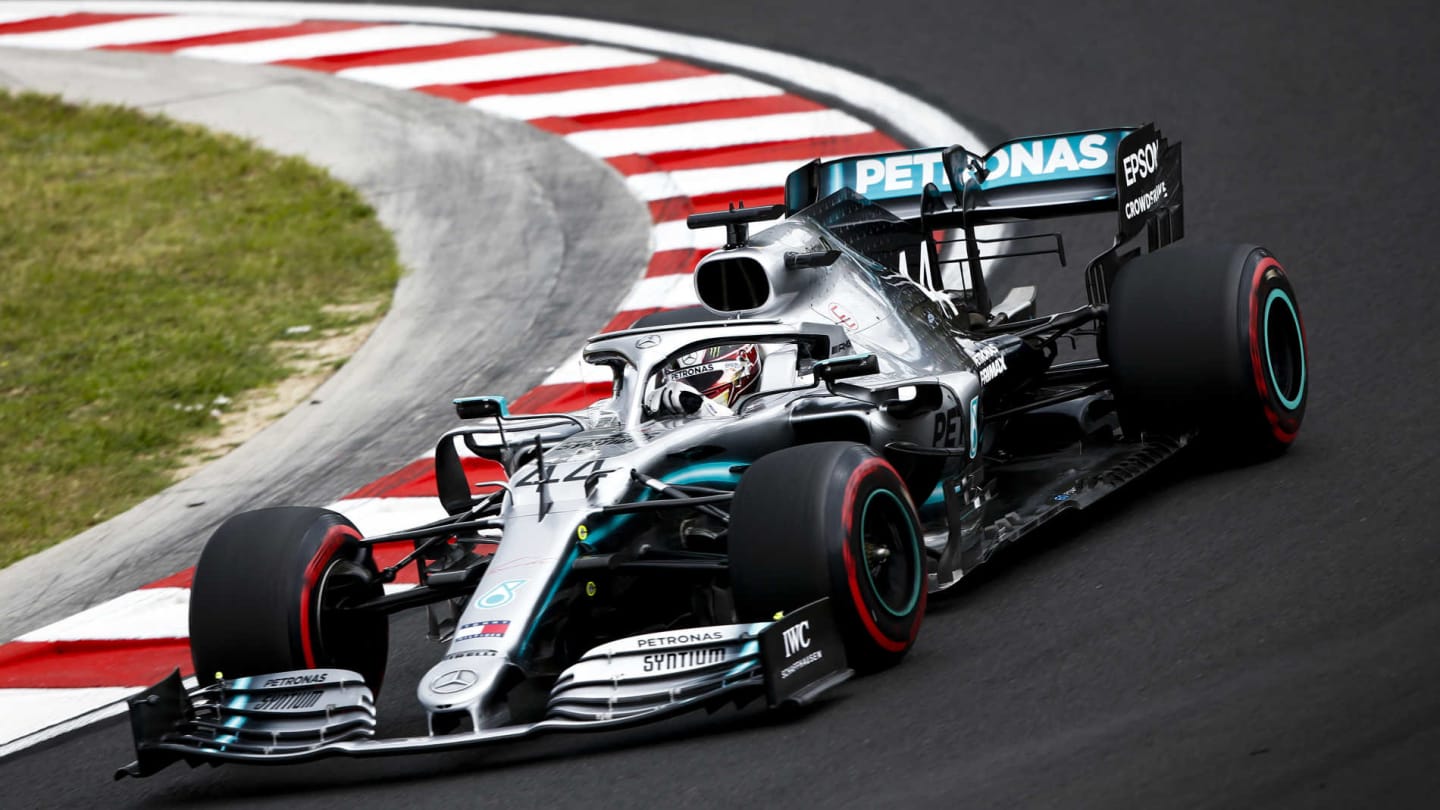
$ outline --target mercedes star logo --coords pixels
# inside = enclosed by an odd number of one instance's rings
[[[437,693],[447,694],[460,691],[478,682],[478,676],[473,671],[466,669],[460,669],[445,673],[437,677],[431,684],[432,690]]]
[[[636,347],[642,349],[651,348],[660,344],[661,340],[661,335],[650,334],[641,338],[636,342]]]

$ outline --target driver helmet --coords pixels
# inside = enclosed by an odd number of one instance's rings
[[[730,407],[744,394],[757,387],[761,377],[762,368],[761,351],[757,343],[721,345],[685,354],[675,359],[663,375],[666,382],[682,382],[697,390],[707,399],[717,404]]]

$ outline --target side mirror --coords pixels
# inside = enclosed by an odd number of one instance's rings
[[[840,250],[831,250],[800,253],[787,251],[784,255],[785,267],[789,270],[831,266],[841,255]]]
[[[502,417],[509,416],[507,398],[500,396],[481,396],[460,398],[453,401],[458,417],[463,420],[491,417]]]
[[[828,386],[839,380],[879,373],[879,365],[877,356],[873,354],[849,355],[831,358],[815,362],[812,372]]]

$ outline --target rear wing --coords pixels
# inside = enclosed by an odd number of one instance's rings
[[[784,193],[787,216],[845,187],[874,201],[904,220],[919,220],[924,228],[972,228],[979,225],[1113,211],[1118,213],[1117,244],[1149,229],[1151,249],[1183,236],[1181,161],[1180,143],[1170,144],[1151,123],[1141,127],[1102,129],[1018,139],[1000,144],[981,156],[959,146],[911,150],[808,163],[788,176]]]

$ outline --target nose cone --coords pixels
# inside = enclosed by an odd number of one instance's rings
[[[477,730],[483,727],[484,707],[495,692],[505,668],[505,658],[498,656],[487,657],[467,655],[440,661],[418,683],[417,698],[429,714],[464,712],[471,717]]]

